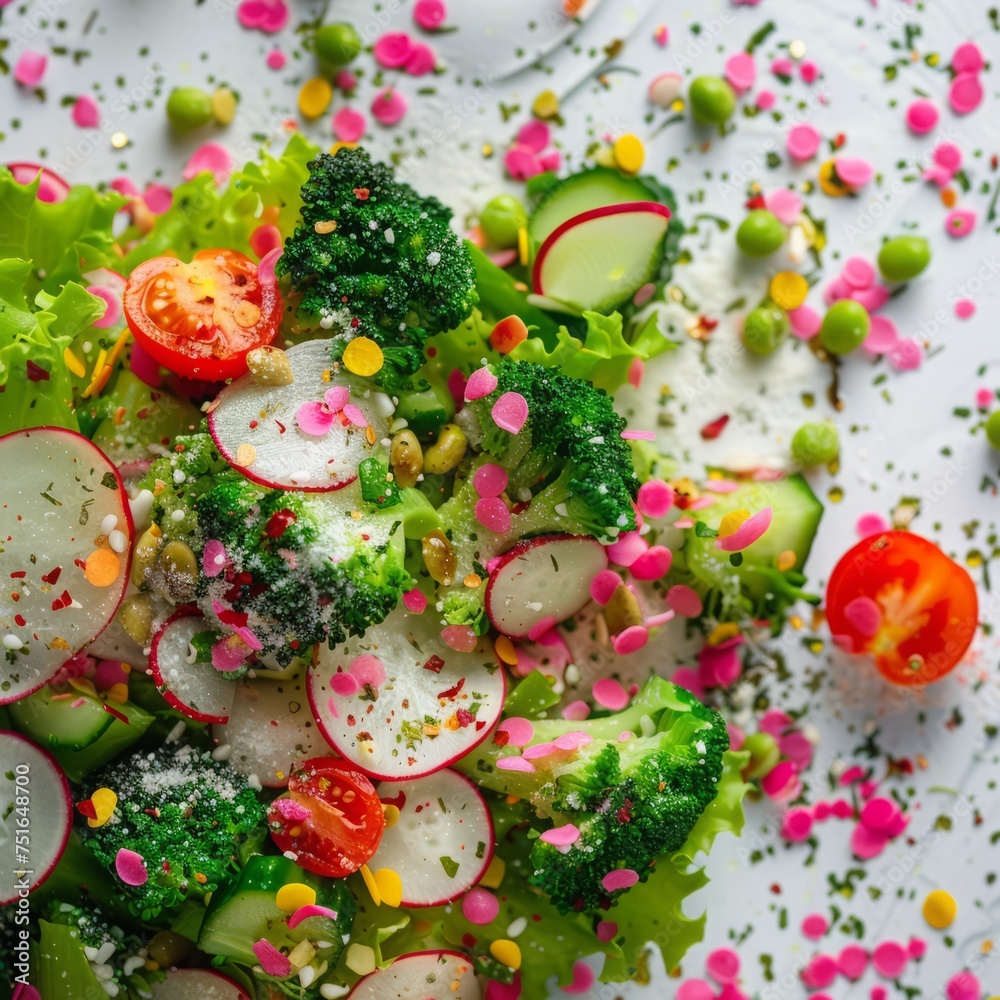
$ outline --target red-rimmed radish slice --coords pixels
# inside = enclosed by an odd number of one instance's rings
[[[6,730],[0,730],[0,890],[0,907],[13,903],[25,889],[30,893],[47,879],[63,854],[71,830],[73,817],[71,791],[63,770],[50,754],[22,735]]]
[[[0,704],[6,704],[30,693],[52,678],[65,660],[99,635],[116,613],[128,583],[134,530],[127,497],[120,475],[105,455],[84,436],[61,428],[44,427],[15,432],[0,438],[0,467],[8,470],[16,486],[0,505],[0,537],[3,546],[0,598],[0,641],[5,659],[0,665]]]
[[[554,230],[543,242],[536,257],[532,278],[535,293],[582,310],[608,312],[627,301],[644,285],[655,277],[661,265],[664,239],[669,226],[670,210],[657,202],[629,202],[589,210],[568,220]]]
[[[151,985],[153,1000],[232,1000],[251,1000],[247,993],[233,980],[219,972],[206,969],[172,969],[167,972],[166,978]]]
[[[371,453],[369,426],[374,433],[372,440],[379,443],[387,434],[392,404],[388,397],[341,370],[333,374],[326,341],[308,341],[286,351],[294,379],[290,385],[274,386],[256,384],[249,373],[222,389],[208,418],[209,429],[222,457],[248,479],[268,487],[309,492],[327,492],[343,488],[357,478],[359,463]],[[327,432],[320,435],[305,432],[298,425],[298,413],[303,404],[325,404],[325,393],[339,385],[351,389],[349,404],[359,409],[368,425],[363,427],[340,415],[334,416]]]
[[[438,906],[451,902],[478,883],[489,866],[494,852],[495,836],[490,812],[480,792],[470,780],[450,769],[444,769],[415,781],[382,783],[377,786],[379,797],[399,808],[398,820],[384,830],[378,850],[368,864],[373,871],[384,867],[393,868],[400,876],[403,890],[402,905],[414,907]]]
[[[532,631],[548,622],[554,625],[571,617],[590,601],[590,583],[597,574],[607,566],[607,551],[597,540],[586,536],[558,535],[532,538],[520,542],[500,557],[491,569],[485,596],[486,611],[491,622],[500,632],[515,638],[532,636]]]
[[[213,735],[220,747],[227,746],[229,750],[228,761],[239,773],[256,776],[264,787],[286,787],[293,762],[325,754],[326,746],[309,708],[304,674],[285,680],[267,680],[259,678],[237,682],[228,723],[213,726]]]
[[[201,615],[179,612],[170,618],[153,638],[150,653],[150,665],[155,683],[168,703],[186,716],[197,721],[223,724],[229,720],[237,685],[233,680],[227,678],[210,663],[197,663],[192,656],[191,641],[195,635],[211,630]]]
[[[82,277],[90,284],[108,288],[116,292],[120,295],[124,292],[128,280],[118,272],[108,268],[102,267],[85,272]]]
[[[348,996],[348,1000],[481,1000],[483,994],[472,963],[467,956],[453,951],[442,950],[411,953],[396,959],[388,968],[377,970],[358,982]]]
[[[58,174],[43,165],[29,162],[17,162],[6,164],[17,182],[26,186],[32,184],[41,171],[41,178],[37,195],[39,200],[47,202],[61,202],[66,198],[70,190],[70,184]]]
[[[400,605],[381,624],[368,629],[363,637],[352,637],[332,650],[323,646],[308,673],[308,697],[323,736],[339,754],[379,780],[402,781],[435,773],[461,758],[486,738],[501,713],[506,687],[505,675],[487,638],[479,638],[472,652],[457,652],[441,639],[441,623],[431,608],[416,616]]]

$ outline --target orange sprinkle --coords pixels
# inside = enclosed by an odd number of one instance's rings
[[[509,665],[516,665],[519,659],[513,643],[509,637],[501,635],[495,640],[494,647],[497,656],[501,661]]]
[[[97,587],[109,587],[117,581],[121,572],[121,563],[118,555],[110,549],[103,549],[94,550],[86,560],[84,574],[89,583]]]
[[[944,188],[941,192],[941,200],[945,207],[951,208],[956,204],[957,198],[956,192],[950,188]]]
[[[572,17],[578,14],[585,4],[586,0],[563,0],[563,10],[566,16]]]

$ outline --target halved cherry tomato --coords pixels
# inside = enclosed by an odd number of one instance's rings
[[[978,625],[978,601],[975,586],[968,573],[931,542],[907,531],[889,531],[868,537],[848,551],[837,564],[829,580],[826,597],[826,616],[835,642],[850,653],[872,653],[879,671],[891,682],[901,685],[923,685],[941,678],[956,666],[969,646]]]
[[[277,334],[284,306],[276,285],[259,282],[256,263],[244,255],[229,249],[198,251],[189,264],[168,256],[154,258],[137,266],[129,276],[123,299],[127,323],[138,343],[160,364],[183,377],[215,381],[238,377],[247,371],[245,356],[251,349],[271,343]]]
[[[385,825],[383,808],[371,780],[355,765],[337,758],[311,758],[297,765],[290,775],[287,792],[273,801],[267,817],[272,839],[281,851],[294,853],[298,864],[306,870],[329,877],[345,877],[356,871],[373,856],[378,847]]]

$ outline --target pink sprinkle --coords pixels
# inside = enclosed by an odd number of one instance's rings
[[[95,285],[90,285],[87,289],[91,294],[103,300],[105,304],[105,311],[102,317],[93,321],[93,326],[102,329],[114,326],[119,320],[122,314],[121,296],[107,287]]]
[[[697,697],[703,699],[705,695],[705,688],[698,674],[694,671],[687,668],[679,668],[675,670],[670,679],[676,685],[688,691]]]
[[[635,430],[630,430],[621,431],[620,437],[624,440],[635,440],[654,441],[656,438],[655,432],[651,431]]]
[[[798,779],[796,766],[790,761],[781,761],[762,779],[761,784],[762,790],[772,799],[777,802],[784,802],[791,801],[801,793],[801,783]]]
[[[257,29],[267,33],[277,33],[285,27],[289,18],[289,12],[284,0],[242,0],[237,10],[237,17],[242,26],[248,29]]]
[[[201,173],[208,172],[212,174],[217,187],[225,184],[233,170],[233,158],[229,151],[220,144],[208,141],[197,148],[191,156],[184,168],[182,175],[185,180],[192,180]]]
[[[761,538],[767,531],[772,523],[773,515],[773,508],[768,505],[742,523],[731,535],[715,538],[715,547],[726,552],[736,552],[745,549]]]
[[[829,929],[829,924],[825,916],[821,914],[815,913],[806,916],[803,920],[801,927],[802,934],[810,940],[819,940],[826,934]]]
[[[666,601],[670,608],[683,617],[696,618],[701,614],[703,607],[702,600],[696,591],[684,584],[678,584],[671,587],[667,592]]]
[[[776,96],[774,92],[765,88],[759,92],[756,97],[755,102],[759,110],[766,111],[772,109],[776,102]]]
[[[932,165],[923,171],[922,176],[925,181],[936,183],[941,187],[945,187],[952,180],[952,172],[938,165]]]
[[[851,836],[851,849],[856,856],[863,860],[869,860],[879,855],[885,848],[889,839],[886,835],[872,830],[860,823],[854,829]]]
[[[406,72],[411,76],[418,77],[426,75],[434,71],[438,62],[434,51],[430,46],[418,42],[413,45],[405,65]]]
[[[132,886],[139,886],[145,884],[149,877],[143,857],[136,852],[126,848],[120,848],[115,859],[115,868],[120,879],[126,884]]]
[[[866,800],[872,797],[878,789],[878,782],[871,780],[865,780],[859,784],[859,793],[862,799]]]
[[[879,315],[875,315],[870,317],[870,328],[869,333],[863,343],[865,349],[874,354],[887,354],[897,347],[900,339],[895,323],[887,317]]]
[[[905,947],[895,941],[887,941],[876,946],[871,955],[872,963],[877,973],[883,978],[893,980],[897,978],[905,967],[908,957]]]
[[[735,91],[740,94],[752,88],[756,80],[756,66],[753,56],[745,52],[741,52],[733,55],[726,61],[724,73],[725,78]]]
[[[867,161],[860,158],[839,157],[835,161],[835,169],[838,177],[846,184],[854,188],[858,188],[867,184],[874,175],[874,167]]]
[[[846,298],[850,297],[853,290],[843,276],[838,276],[829,282],[824,291],[824,302],[828,305]]]
[[[804,60],[800,65],[800,75],[804,82],[811,85],[819,76],[819,70],[818,65],[809,60]]]
[[[886,1000],[887,996],[887,992],[885,988],[881,986],[876,986],[871,988],[870,994],[871,1000]]]
[[[390,86],[382,89],[375,96],[371,105],[372,114],[382,125],[389,126],[397,124],[405,115],[408,110],[408,103],[405,97],[396,89]]]
[[[275,71],[279,71],[284,68],[287,62],[287,58],[282,50],[275,48],[270,51],[266,57],[266,65],[271,69]]]
[[[860,980],[868,964],[868,953],[863,947],[856,945],[848,945],[842,949],[837,958],[838,969],[842,975],[852,981]]]
[[[908,954],[911,959],[916,960],[923,958],[927,950],[927,941],[915,937],[910,939],[907,949]]]
[[[613,711],[619,711],[625,708],[629,702],[629,695],[620,682],[612,678],[601,678],[593,684],[593,695],[596,702],[603,707]]]
[[[142,196],[147,208],[156,215],[163,214],[173,205],[173,192],[171,188],[162,184],[151,183],[147,185]]]
[[[673,558],[671,550],[660,544],[649,548],[643,553],[639,555],[631,565],[630,571],[635,580],[650,581],[661,579],[669,571]]]
[[[611,563],[628,568],[647,550],[648,545],[637,530],[623,533],[612,545],[606,546],[606,552]]]
[[[528,632],[528,638],[532,641],[539,641],[558,624],[557,619],[552,615],[548,615],[535,624]]]
[[[810,124],[801,124],[794,127],[789,131],[786,142],[789,155],[798,162],[804,162],[814,157],[819,149],[821,138],[820,133]]]
[[[598,922],[596,929],[596,935],[599,941],[606,943],[612,941],[618,932],[618,927],[617,923],[613,921],[602,920]]]
[[[415,45],[409,35],[404,32],[387,32],[377,39],[372,50],[376,61],[385,68],[395,69],[403,67],[407,62]]]
[[[602,885],[608,893],[629,888],[634,885],[639,881],[639,876],[634,870],[628,869],[616,869],[606,874],[602,880]]]
[[[405,606],[411,613],[418,614],[422,613],[426,609],[428,602],[426,597],[418,588],[413,588],[402,595],[402,600]]]
[[[939,118],[939,113],[933,102],[927,99],[918,99],[911,103],[906,112],[907,125],[914,134],[921,135],[928,133],[937,125]]]
[[[965,237],[974,230],[977,217],[974,211],[967,209],[953,209],[947,216],[945,222],[945,228],[949,235],[956,238]]]
[[[475,508],[475,517],[479,523],[495,534],[503,534],[509,531],[511,527],[511,516],[510,511],[504,502],[499,497],[486,497],[477,501]]]
[[[534,764],[523,756],[510,756],[508,757],[503,757],[497,760],[497,768],[504,770],[515,771],[528,773],[536,771]]]
[[[413,10],[413,17],[418,26],[427,31],[436,31],[445,21],[447,14],[446,4],[441,0],[417,0]]]
[[[869,639],[879,631],[883,618],[881,607],[872,598],[865,596],[860,596],[850,601],[844,608],[844,616],[848,623],[859,633]]]
[[[567,824],[544,831],[539,837],[540,840],[553,846],[560,847],[568,847],[577,842],[581,837],[580,831],[574,824]]]
[[[661,24],[654,30],[654,41],[661,47],[666,47],[669,42],[669,29],[665,24]]]
[[[793,334],[800,339],[810,339],[818,333],[823,319],[818,312],[806,303],[788,312],[788,314]]]
[[[699,666],[698,676],[705,687],[727,687],[740,677],[742,669],[742,664],[739,652],[743,638],[737,636],[716,645],[705,644],[698,654]]]
[[[878,832],[887,834],[895,826],[901,810],[889,799],[882,797],[876,797],[869,800],[862,809],[859,821],[869,829]]]
[[[80,95],[74,104],[71,115],[72,119],[76,125],[82,128],[96,128],[100,122],[100,110],[96,101],[88,95]]]
[[[468,402],[480,399],[490,394],[496,389],[498,382],[496,375],[485,366],[473,372],[469,377],[465,387],[464,399]]]
[[[478,638],[474,630],[470,626],[456,625],[448,625],[443,628],[441,632],[442,641],[451,649],[461,652],[472,652],[478,644]]]
[[[534,728],[530,720],[520,717],[512,717],[501,722],[497,728],[508,735],[508,744],[519,748],[527,745],[531,740],[534,734]]]
[[[889,354],[889,361],[894,370],[901,372],[920,368],[924,359],[923,349],[919,342],[912,338],[901,338],[895,347]]]
[[[644,625],[634,625],[627,628],[612,639],[612,645],[617,655],[624,656],[637,651],[647,644],[649,636],[649,629]]]
[[[346,403],[342,408],[343,415],[354,425],[363,428],[368,427],[368,421],[363,411],[357,405],[350,403]]]
[[[212,665],[216,669],[223,672],[231,672],[241,668],[244,664],[249,653],[248,649],[241,644],[230,643],[224,639],[220,639],[213,644],[211,652]]]
[[[672,609],[668,609],[664,611],[650,616],[644,619],[643,626],[648,630],[665,624],[672,620],[676,616],[676,612]]]
[[[360,686],[370,686],[376,689],[386,682],[386,673],[384,665],[380,658],[372,654],[361,654],[350,663],[347,670],[356,679]]]
[[[656,286],[652,281],[642,285],[633,296],[632,302],[639,309],[651,300],[657,291]],[[630,364],[628,376],[629,383],[636,388],[640,386],[645,367],[641,358],[635,357]]]
[[[795,721],[788,713],[778,708],[768,708],[758,721],[758,730],[778,738],[791,728]]]
[[[945,993],[948,1000],[979,1000],[982,991],[979,981],[971,972],[963,971],[952,977],[945,986]]]
[[[461,905],[463,914],[472,924],[482,926],[492,923],[499,914],[500,905],[498,900],[494,894],[481,887],[474,887],[468,891],[462,899]]]
[[[836,799],[831,804],[831,814],[838,819],[848,819],[853,817],[854,813],[854,809],[851,802],[845,799]]]
[[[289,959],[270,942],[266,938],[262,938],[253,944],[252,949],[266,974],[281,978],[288,976],[291,971],[291,964]]]
[[[568,721],[582,721],[589,717],[590,712],[590,708],[587,703],[581,700],[577,700],[566,705],[562,712],[562,717]]]
[[[614,570],[606,569],[599,572],[590,583],[590,593],[593,600],[601,606],[606,605],[615,591],[622,582],[621,578]]]
[[[532,120],[523,125],[517,134],[517,143],[539,154],[543,152],[551,143],[551,132],[549,126],[544,122],[536,119]]]
[[[203,547],[202,560],[203,571],[206,577],[213,578],[219,575],[223,570],[227,561],[227,556],[223,543],[216,539],[209,539]]]
[[[784,224],[790,226],[797,222],[802,212],[803,202],[800,196],[794,191],[788,188],[779,188],[765,196],[765,206],[770,211]]]
[[[794,731],[778,737],[778,743],[782,756],[791,760],[797,767],[801,771],[805,770],[811,763],[814,751],[813,745],[803,732]]]
[[[976,404],[979,409],[987,409],[992,405],[994,398],[994,392],[988,388],[984,387],[977,390],[976,397]]]
[[[112,189],[127,197],[136,197],[140,196],[140,191],[133,181],[125,176],[114,178],[109,185]]]
[[[287,921],[289,929],[293,929],[305,920],[314,917],[323,917],[329,919],[334,920],[338,917],[337,911],[325,906],[317,904],[308,904],[298,908],[294,913],[289,916]]]
[[[707,982],[696,977],[685,981],[678,985],[675,995],[675,1000],[715,1000],[714,988]]]
[[[18,59],[13,70],[13,75],[16,82],[27,87],[36,87],[41,83],[46,71],[48,60],[46,55],[30,50],[25,50]]]
[[[351,94],[358,85],[358,80],[355,74],[346,68],[339,71],[334,78],[334,86],[346,94]]]
[[[820,954],[814,957],[800,975],[803,982],[811,989],[827,987],[835,981],[838,973],[836,961],[830,955]]]
[[[794,807],[787,812],[783,818],[781,830],[782,837],[790,842],[797,843],[807,840],[811,834],[814,822],[813,817],[808,809],[801,807]]]
[[[589,992],[597,980],[592,968],[585,961],[576,961],[573,965],[573,977],[571,983],[561,988],[561,992],[570,995],[581,995]]]
[[[246,626],[231,626],[234,634],[240,638],[251,651],[258,651],[263,648],[263,644],[254,633]]]
[[[727,946],[713,950],[706,958],[706,970],[710,977],[721,985],[735,982],[739,975],[741,963],[738,953]]]
[[[886,519],[877,513],[870,512],[861,515],[856,522],[855,529],[859,537],[863,538],[889,530],[890,526]]]
[[[341,412],[347,404],[350,398],[350,388],[345,385],[336,385],[327,390],[324,394],[324,403],[331,412],[335,414]]]
[[[949,103],[956,114],[961,115],[969,114],[977,108],[983,99],[984,93],[982,85],[978,76],[971,73],[959,73],[952,82],[949,93]]]
[[[508,474],[504,468],[494,463],[486,463],[476,470],[473,477],[473,486],[480,497],[487,498],[499,497],[506,489],[508,484]]]
[[[704,484],[705,490],[714,494],[727,495],[740,489],[740,485],[736,480],[720,479],[708,479]]]
[[[775,76],[791,77],[794,68],[792,60],[787,57],[777,57],[771,64],[771,71]]]
[[[332,124],[335,137],[341,142],[352,143],[358,142],[364,134],[366,127],[366,118],[362,113],[352,108],[346,107],[340,110],[334,115]]]
[[[593,737],[588,733],[581,731],[573,731],[561,735],[554,740],[551,745],[555,749],[567,751],[574,751],[590,745],[593,741]]]
[[[959,45],[954,52],[951,65],[956,74],[965,73],[979,73],[986,66],[981,50],[974,42],[966,42]]]
[[[664,517],[674,505],[675,499],[674,491],[670,484],[662,480],[652,479],[641,485],[637,495],[637,505],[643,516],[655,519]]]
[[[876,275],[874,266],[865,258],[859,256],[855,256],[848,259],[843,266],[842,275],[846,283],[853,288],[862,289],[871,287],[875,283]]]
[[[305,433],[313,436],[322,437],[329,431],[333,424],[335,415],[324,402],[307,402],[300,405],[296,413],[296,422],[299,428]]]
[[[536,153],[529,148],[516,143],[506,153],[504,159],[505,168],[512,179],[519,181],[526,181],[543,172],[544,169]]]
[[[955,315],[960,319],[967,319],[972,317],[976,311],[976,307],[974,302],[968,299],[961,299],[955,302],[954,309]]]
[[[887,303],[889,299],[889,290],[886,285],[876,284],[866,289],[852,289],[848,297],[864,306],[869,313],[873,313]]]
[[[502,394],[492,406],[491,415],[495,423],[502,429],[512,434],[518,434],[524,425],[528,417],[528,404],[524,397],[518,392],[511,391]]]
[[[943,142],[934,148],[932,155],[934,162],[948,171],[953,174],[961,168],[962,160],[962,153],[959,147],[953,143]]]

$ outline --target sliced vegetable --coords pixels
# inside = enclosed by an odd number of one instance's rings
[[[219,972],[208,969],[176,968],[168,971],[164,979],[152,985],[152,1000],[191,1000],[196,997],[200,1000],[251,1000],[242,988],[230,978]]]
[[[466,956],[454,951],[441,950],[412,953],[396,959],[388,968],[375,971],[358,982],[349,995],[348,1000],[437,1000],[481,1000],[483,995],[472,964]]]
[[[64,694],[58,694],[47,684],[34,693],[11,704],[8,709],[11,725],[18,731],[50,749],[79,750],[91,745],[99,739],[113,723],[114,717],[105,708],[105,703],[93,695],[69,688]]]
[[[65,200],[70,190],[70,184],[54,171],[40,164],[25,162],[16,162],[5,165],[18,183],[26,186],[31,185],[38,179],[38,185],[37,196],[38,200],[49,203],[57,203]]]

